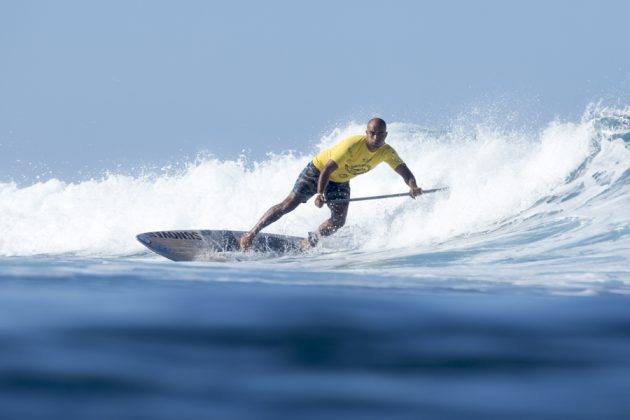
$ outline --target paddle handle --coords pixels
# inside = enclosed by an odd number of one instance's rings
[[[400,193],[384,195],[363,197],[344,199],[338,199],[328,200],[325,202],[334,204],[337,203],[344,203],[356,201],[361,201],[372,200],[397,197],[410,196],[409,191],[404,193]],[[439,192],[440,191],[444,191],[448,190],[448,187],[439,188],[423,190],[423,194]]]

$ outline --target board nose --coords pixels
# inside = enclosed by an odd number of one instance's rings
[[[146,234],[143,233],[141,234],[136,235],[137,240],[143,244],[147,246],[148,246],[151,244],[151,240],[149,238]]]

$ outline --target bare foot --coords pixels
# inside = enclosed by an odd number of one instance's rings
[[[240,246],[242,251],[248,250],[251,246],[255,235],[249,232],[246,232],[246,233],[242,235],[239,242],[240,242]]]
[[[312,248],[312,247],[308,239],[309,238],[306,238],[301,241],[300,240],[299,246],[301,251],[305,251]]]
[[[316,246],[320,239],[321,235],[319,232],[308,232],[308,237],[304,239],[300,242],[300,248],[303,250],[307,250]]]

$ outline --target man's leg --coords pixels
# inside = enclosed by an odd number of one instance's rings
[[[348,209],[348,203],[342,204],[333,204],[329,205],[331,212],[331,217],[319,226],[318,230],[315,232],[309,232],[308,237],[301,242],[302,249],[307,249],[316,246],[321,236],[329,236],[344,225],[346,220]]]
[[[346,220],[349,206],[349,203],[338,203],[329,205],[331,212],[331,217],[323,223],[320,226],[318,230],[321,236],[329,236],[335,232],[344,225]]]
[[[334,233],[345,224],[349,207],[349,203],[328,203],[327,205],[331,211],[331,217],[319,226],[317,232],[310,232],[308,237],[303,243],[303,247],[306,248],[311,247],[316,245],[320,236],[328,236]],[[329,182],[326,191],[326,197],[328,200],[343,199],[350,198],[350,185],[348,182],[344,183],[339,183]]]
[[[302,202],[293,190],[283,201],[273,206],[264,214],[256,225],[248,232],[243,235],[240,240],[241,249],[245,250],[250,247],[254,238],[262,229],[280,219],[284,215],[294,210]]]

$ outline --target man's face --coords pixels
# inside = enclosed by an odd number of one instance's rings
[[[367,141],[371,149],[377,149],[381,147],[384,143],[387,135],[386,127],[380,124],[374,122],[370,122],[367,129],[366,133],[367,137]]]

